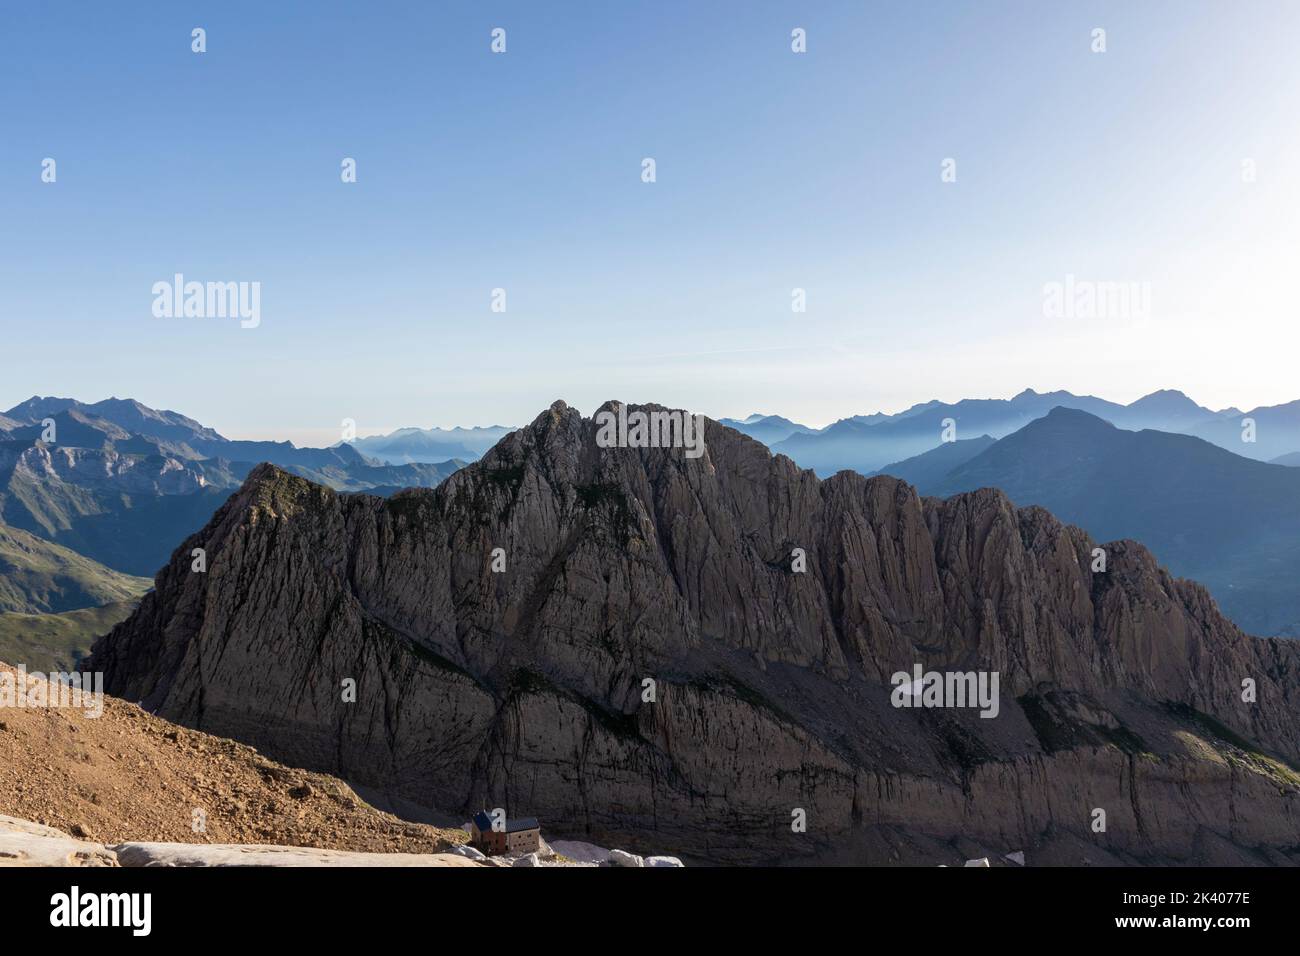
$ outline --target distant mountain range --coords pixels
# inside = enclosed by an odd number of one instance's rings
[[[1281,405],[1256,408],[1244,413],[1238,413],[1198,423],[1187,429],[1180,429],[1226,449],[1251,458],[1268,461],[1281,457],[1291,458],[1290,464],[1295,464],[1295,454],[1300,451],[1300,400]],[[1242,440],[1244,420],[1249,420],[1253,425],[1255,440],[1249,443]]]
[[[1245,411],[1233,408],[1211,411],[1177,390],[1160,390],[1126,405],[1063,391],[1040,393],[1028,389],[1009,399],[968,399],[952,403],[930,401],[891,415],[879,413],[845,418],[821,429],[813,429],[777,416],[755,415],[743,420],[725,419],[721,421],[824,476],[847,469],[871,475],[890,463],[912,458],[940,445],[947,428],[959,441],[986,435],[994,439],[1006,436],[1057,407],[1080,409],[1126,430],[1148,429],[1196,435],[1237,454],[1264,461],[1300,451],[1300,402]]]
[[[269,461],[292,473],[340,491],[364,491],[384,496],[406,487],[433,487],[465,464],[461,459],[393,464],[366,455],[347,443],[330,448],[299,448],[288,442],[233,441],[179,412],[155,410],[132,400],[114,398],[89,404],[68,398],[34,397],[0,414],[0,527],[5,526],[63,546],[92,561],[129,575],[153,575],[177,542],[202,525],[257,464]],[[26,604],[45,610],[70,610],[100,603],[92,592],[69,590],[85,602],[53,608],[30,599]],[[8,609],[20,610],[16,598]]]
[[[499,440],[514,429],[505,425],[467,428],[402,428],[383,436],[372,436],[356,440],[351,443],[356,449],[371,457],[391,464],[443,462],[452,459],[468,462],[478,459]]]
[[[778,415],[768,415],[754,414],[743,420],[721,418],[719,422],[770,446],[797,434],[815,434],[817,430],[791,421]]]
[[[44,420],[53,420],[57,431],[56,444],[71,447],[98,448],[110,443],[121,453],[171,456],[181,460],[240,464],[244,466],[231,484],[237,484],[253,465],[266,461],[287,469],[299,468],[327,475],[332,470],[341,474],[358,465],[370,468],[386,466],[387,458],[367,457],[361,445],[386,439],[367,439],[326,448],[300,448],[289,442],[231,440],[177,412],[153,410],[132,400],[110,399],[88,405],[72,399],[34,397],[2,414],[13,424],[7,428],[0,423],[0,440],[32,442],[41,438]],[[396,472],[389,472],[386,480],[353,481],[360,484],[401,484]],[[468,461],[481,455],[467,450],[465,456],[447,455],[436,460],[439,464],[458,457]],[[418,457],[409,462],[430,463],[436,459]],[[321,476],[303,475],[319,482]],[[469,433],[481,430],[452,430]],[[408,478],[420,472],[406,472]]]
[[[1103,541],[1124,538],[1139,540],[1175,572],[1206,584],[1229,616],[1250,633],[1300,635],[1300,469],[1243,458],[1197,437],[1150,430],[1126,431],[1081,410],[1059,407],[999,441],[986,438],[948,444],[881,470],[914,484],[922,494],[945,497],[983,487],[998,487],[1020,506],[1039,505]]]

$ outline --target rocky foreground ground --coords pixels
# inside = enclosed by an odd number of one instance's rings
[[[0,814],[0,866],[62,866],[87,867],[156,866],[478,866],[475,861],[453,853],[414,854],[396,853],[361,853],[298,847],[261,845],[128,842],[112,845],[78,839],[63,831]]]
[[[408,822],[369,806],[348,786],[334,777],[295,769],[265,758],[252,747],[178,726],[150,715],[136,705],[108,697],[101,717],[91,719],[75,708],[0,708],[0,813],[63,831],[77,839],[108,845],[137,841],[224,844],[273,844],[374,853],[441,854],[467,838],[463,831]]]
[[[643,857],[620,850],[610,850],[583,843],[570,843],[563,848],[575,853],[572,858],[543,842],[539,852],[506,857],[487,857],[467,845],[459,844],[446,853],[373,853],[261,844],[233,844],[130,842],[108,845],[95,841],[79,839],[62,830],[0,814],[0,866],[53,867],[378,867],[682,867],[682,863],[674,857]]]
[[[171,724],[127,702],[105,697],[103,714],[95,719],[74,708],[0,708],[0,866],[321,866],[638,865],[640,858],[574,842],[574,859],[547,847],[532,857],[486,859],[466,845],[466,831],[410,822],[370,806],[345,783],[333,777],[292,768],[266,758],[251,747]]]

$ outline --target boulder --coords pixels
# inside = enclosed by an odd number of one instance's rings
[[[581,841],[569,841],[557,840],[550,844],[554,852],[574,862],[583,863],[605,864],[610,862],[610,850],[597,845]]]
[[[610,861],[614,866],[621,867],[643,867],[645,864],[643,857],[617,849],[610,850],[609,857]]]
[[[488,860],[487,856],[474,847],[466,844],[453,846],[450,851],[455,854],[480,863]]]
[[[424,854],[394,854],[351,852],[311,848],[265,845],[153,843],[125,843],[112,847],[121,866],[176,867],[230,866],[313,867],[357,867],[374,866],[399,867],[474,867],[479,865],[472,860],[454,853]]]
[[[990,867],[990,863],[987,857],[977,859],[967,860],[964,865],[966,867],[982,867],[986,868]]]
[[[513,867],[537,867],[541,866],[540,858],[538,853],[534,852],[518,858],[513,863]]]
[[[119,865],[113,852],[100,843],[78,840],[59,830],[0,814],[0,867],[113,867]]]
[[[671,856],[651,856],[645,858],[644,863],[646,867],[670,867],[680,868],[685,866],[679,858]]]

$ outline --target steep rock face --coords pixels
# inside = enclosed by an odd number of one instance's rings
[[[112,448],[72,447],[40,443],[0,442],[0,474],[8,486],[19,480],[28,482],[65,483],[93,491],[133,494],[170,495],[191,494],[211,484],[200,467],[180,459],[156,454],[150,455],[123,454]]]
[[[128,574],[153,574],[175,541],[203,525],[223,499],[237,482],[221,462],[192,462],[156,454],[134,454],[117,447],[76,447],[35,442],[0,441],[0,521],[71,549],[91,559]]]
[[[595,423],[560,402],[434,490],[408,490],[389,499],[339,494],[262,465],[204,529],[179,548],[136,613],[97,644],[90,666],[105,671],[108,689],[184,724],[247,741],[284,761],[330,772],[442,809],[494,806],[543,818],[554,832],[628,845],[669,845],[706,860],[760,860],[795,853],[873,860],[932,858],[934,842],[966,837],[1019,848],[1062,833],[1117,860],[1191,859],[1222,843],[1259,855],[1300,844],[1300,779],[1287,762],[1300,759],[1300,647],[1246,636],[1223,619],[1200,586],[1171,578],[1135,543],[1108,544],[1106,572],[1092,573],[1094,542],[1040,509],[1016,509],[994,490],[924,501],[904,482],[842,473],[823,481],[740,434],[709,421],[704,456],[691,460],[679,449],[598,448]],[[890,674],[924,669],[997,671],[1001,710],[990,720],[969,709],[892,707]],[[191,571],[191,549],[207,550],[207,573]],[[791,829],[795,810],[806,811],[807,833]],[[806,554],[806,572],[792,571],[795,548]],[[1106,831],[1094,831],[1095,809],[1107,811]],[[1254,681],[1255,702],[1242,701],[1244,679]],[[505,571],[493,572],[494,548],[503,551]]]

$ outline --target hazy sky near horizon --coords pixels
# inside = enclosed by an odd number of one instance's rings
[[[1300,319],[1294,277],[1300,269],[1300,7],[1291,2],[688,3],[62,3],[6,6],[0,18],[0,408],[40,393],[93,401],[112,395],[184,412],[229,436],[330,444],[346,417],[365,435],[407,425],[522,424],[558,397],[588,412],[605,400],[652,401],[720,417],[777,412],[811,424],[924,402],[1062,388],[1126,402],[1159,388],[1180,388],[1206,406],[1250,408],[1299,398]],[[261,325],[245,330],[233,319],[154,318],[152,285],[179,272],[189,280],[260,282]],[[1067,279],[1147,284],[1150,314],[1086,319],[1048,315],[1043,287]],[[507,53],[490,52],[492,28],[507,30]],[[207,53],[191,53],[192,28],[207,30]],[[340,182],[343,158],[357,160],[357,183]],[[807,30],[807,53],[791,52],[793,28]],[[41,182],[43,158],[57,160],[57,183]],[[657,182],[641,182],[642,158],[656,159]],[[506,289],[507,312],[490,311],[492,289]],[[792,289],[806,289],[807,312],[791,312]],[[1106,29],[1106,53],[1092,52],[1094,28]],[[956,182],[941,181],[944,159],[956,160]]]

